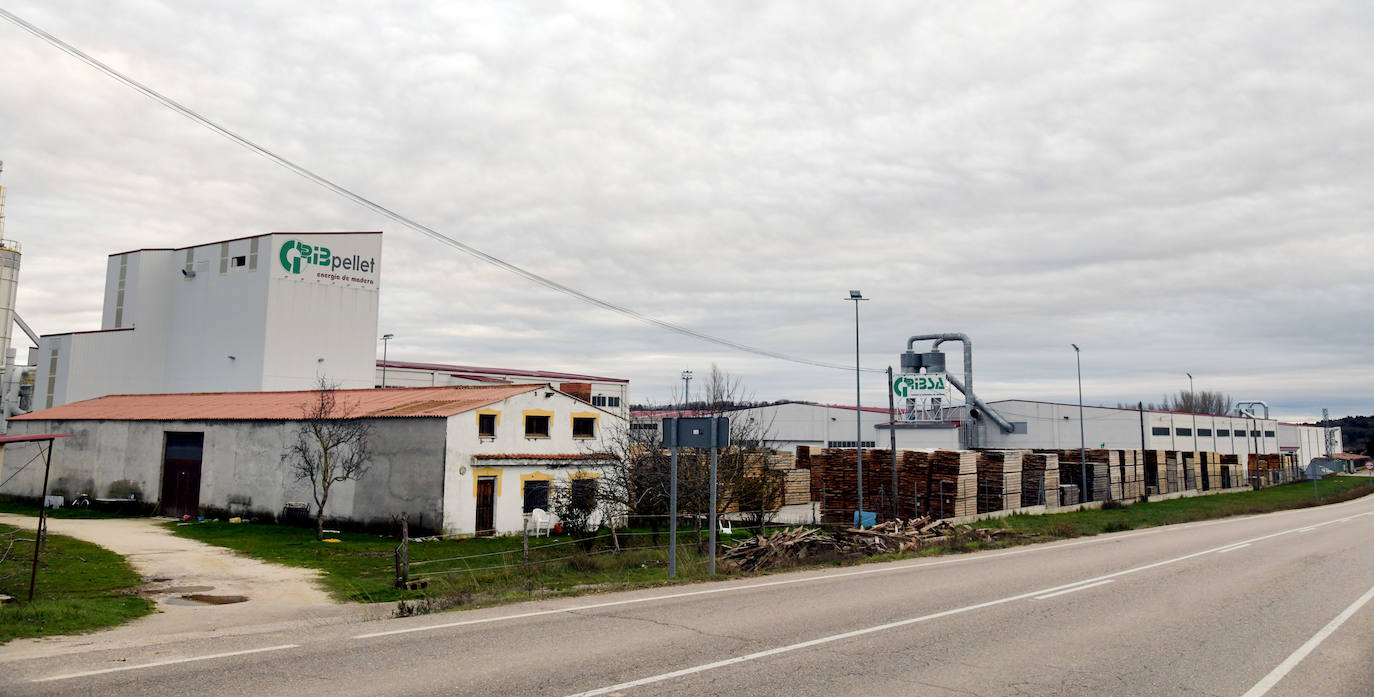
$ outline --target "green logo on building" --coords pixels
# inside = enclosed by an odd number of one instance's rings
[[[333,255],[328,247],[315,246],[296,240],[289,240],[282,244],[279,254],[279,259],[282,266],[289,273],[300,274],[302,263],[325,267],[333,271],[343,270],[370,273],[375,271],[375,259],[362,259],[357,255],[342,257]]]

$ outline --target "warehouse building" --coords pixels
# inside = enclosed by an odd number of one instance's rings
[[[108,259],[101,329],[41,336],[33,404],[40,409],[112,394],[305,389],[324,376],[346,388],[372,387],[380,284],[381,232],[351,233],[273,233],[181,248],[144,249],[110,255]]]
[[[620,416],[544,384],[337,390],[342,416],[367,420],[372,428],[370,470],[362,480],[337,483],[326,508],[327,517],[360,522],[385,521],[405,511],[415,526],[451,534],[518,532],[529,509],[547,505],[549,488],[557,482],[598,479],[608,443],[625,425]],[[68,495],[137,491],[141,500],[157,502],[165,515],[195,515],[205,508],[245,515],[281,512],[288,502],[311,502],[310,482],[296,480],[282,456],[304,416],[303,408],[319,394],[313,391],[109,395],[11,418],[11,434],[70,433],[55,446],[50,486]],[[4,477],[14,476],[6,493],[37,497],[42,487],[43,469],[23,466],[34,455],[32,445],[9,445],[4,457]]]
[[[1133,450],[1161,450],[1211,452],[1240,455],[1242,463],[1250,453],[1295,453],[1304,464],[1327,453],[1322,427],[1280,422],[1276,420],[1163,411],[1084,406],[1081,436],[1078,405],[1028,400],[1002,400],[988,403],[1014,428],[1009,434],[983,418],[968,419],[964,405],[945,409],[942,420],[898,421],[890,428],[888,409],[867,407],[860,412],[865,447],[889,448],[894,429],[897,449],[957,449],[970,440],[982,448],[1063,450],[1079,448],[1081,440],[1090,448]],[[855,407],[788,402],[729,411],[729,416],[756,424],[766,446],[795,454],[797,446],[854,448],[856,428]],[[687,413],[676,411],[636,411],[632,416],[632,428],[655,428],[660,419]],[[1336,440],[1332,452],[1340,451],[1339,428],[1328,429]],[[974,432],[971,437],[959,433],[967,428]]]

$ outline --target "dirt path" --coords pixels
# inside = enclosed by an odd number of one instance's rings
[[[50,519],[48,531],[88,541],[123,555],[147,583],[145,593],[158,601],[155,613],[113,629],[91,634],[16,640],[0,647],[0,661],[74,652],[173,642],[193,638],[246,634],[282,629],[295,625],[358,621],[386,615],[381,607],[339,603],[330,598],[318,582],[318,571],[271,564],[243,556],[226,549],[173,535],[163,526],[163,519]],[[181,599],[186,594],[246,597],[246,601],[227,604],[207,604]],[[33,527],[36,518],[0,513],[0,524]]]

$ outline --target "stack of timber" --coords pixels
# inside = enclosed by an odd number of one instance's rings
[[[791,469],[783,471],[785,479],[784,486],[784,498],[783,505],[803,505],[811,502],[811,473],[806,469]]]
[[[1146,495],[1145,470],[1143,450],[1129,450],[1124,452],[1123,469],[1123,498],[1138,499]]]
[[[809,450],[805,459],[809,462],[811,500],[819,502],[822,512],[822,521],[828,524],[852,524],[854,512],[858,510],[858,489],[857,454],[854,449],[825,449],[819,454]],[[880,518],[891,518],[895,503],[898,514],[912,515],[917,509],[917,492],[919,483],[910,463],[921,459],[922,452],[911,455],[911,451],[899,451],[897,472],[898,482],[895,502],[892,490],[893,461],[891,450],[865,449],[863,451],[863,470],[864,506],[866,510],[876,512]]]
[[[993,450],[977,452],[977,468],[978,490],[977,512],[982,513],[1013,509],[1021,506],[1022,451]]]
[[[1097,449],[1086,449],[1086,464],[1089,481],[1088,500],[1106,500],[1110,493],[1110,472],[1113,462],[1118,459],[1113,451]],[[1076,449],[1055,451],[1059,458],[1061,483],[1080,484],[1082,464],[1082,451]]]
[[[1159,494],[1170,492],[1168,481],[1167,459],[1165,451],[1157,450],[1149,450],[1143,452],[1146,484],[1149,489],[1154,489],[1146,493]]]
[[[1080,503],[1080,490],[1078,486],[1073,484],[1061,484],[1059,488],[1059,496],[1061,506],[1072,506]]]
[[[1039,505],[1045,505],[1047,510],[1056,510],[1059,506],[1059,473],[1058,456],[1051,453],[1040,453],[1024,452],[1022,459],[1021,503],[1023,507]]]
[[[1125,462],[1124,450],[1110,450],[1112,460],[1109,464],[1109,499],[1120,500],[1126,497],[1124,489],[1126,479],[1124,470]]]
[[[929,504],[925,510],[930,514],[941,518],[973,515],[977,513],[977,453],[969,451],[936,450],[928,455],[929,474],[928,497]]]
[[[1180,457],[1183,474],[1182,490],[1201,490],[1201,480],[1200,475],[1201,471],[1200,464],[1197,452],[1191,452],[1185,451],[1180,453]]]

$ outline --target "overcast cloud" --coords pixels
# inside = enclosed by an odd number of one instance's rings
[[[1186,370],[1205,388],[1269,402],[1283,419],[1374,412],[1374,328],[1369,305],[1374,268],[1374,6],[1367,2],[605,3],[20,2],[2,6],[262,145],[438,230],[570,286],[721,337],[813,359],[853,364],[853,288],[862,289],[862,355],[866,367],[894,364],[908,334],[959,330],[973,336],[980,397],[1076,400],[1072,341],[1081,345],[1088,403],[1146,402],[1187,387]],[[0,22],[0,152],[8,195],[6,236],[25,244],[18,310],[40,334],[98,328],[106,254],[134,248],[180,246],[281,230],[385,230],[381,318],[393,358],[584,372],[630,378],[635,400],[667,402],[683,367],[704,373],[713,362],[743,378],[756,398],[853,402],[853,374],[754,357],[644,326],[547,291],[432,242],[307,183],[133,92],[5,22]],[[881,376],[866,376],[865,402],[885,401]]]

